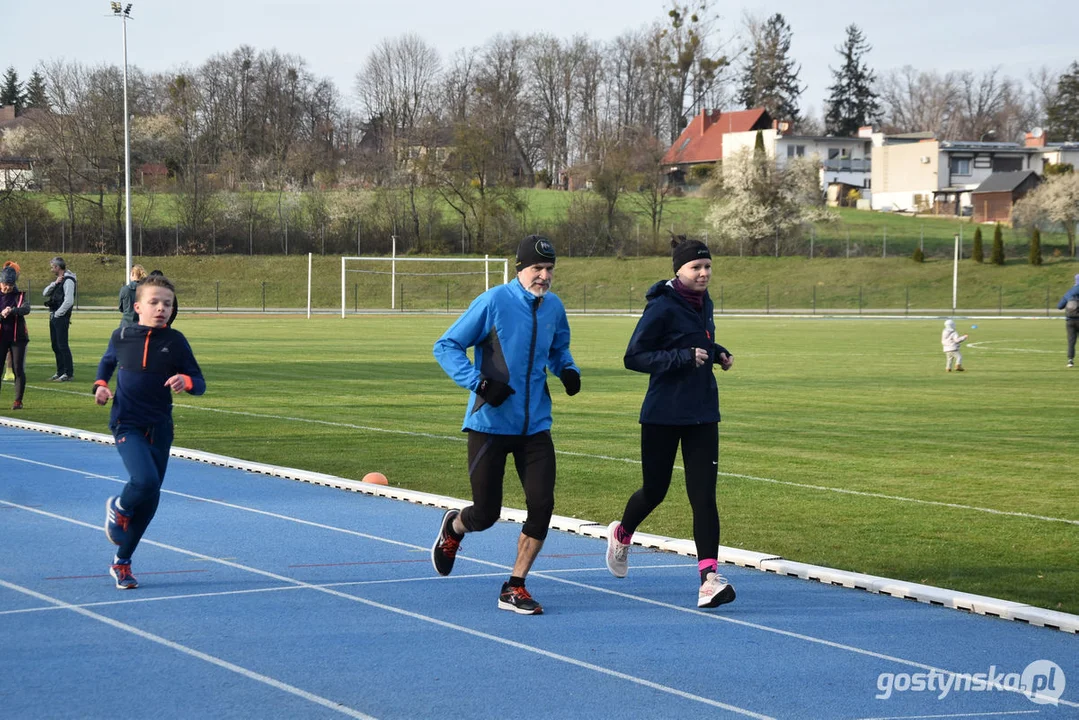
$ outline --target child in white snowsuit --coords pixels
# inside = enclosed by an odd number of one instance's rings
[[[960,335],[956,332],[954,320],[945,320],[945,326],[942,332],[941,340],[946,357],[946,371],[951,373],[953,362],[955,371],[960,372],[964,371],[962,364],[962,356],[960,352],[960,345],[969,337],[966,335]]]

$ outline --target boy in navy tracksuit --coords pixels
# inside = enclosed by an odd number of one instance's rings
[[[104,405],[113,399],[109,426],[126,469],[130,476],[120,495],[107,499],[105,531],[110,541],[119,546],[110,571],[119,589],[133,589],[139,585],[131,572],[131,556],[156,512],[173,438],[171,393],[187,392],[197,396],[205,393],[205,381],[190,347],[182,333],[167,326],[175,301],[175,289],[166,277],[145,278],[137,287],[134,307],[139,319],[139,325],[121,327],[113,332],[107,349],[99,364],[94,390],[96,404]],[[118,366],[116,393],[109,391],[108,383]]]
[[[628,551],[633,533],[665,497],[670,485],[677,451],[681,444],[687,491],[693,515],[693,531],[700,576],[697,607],[713,608],[735,600],[735,590],[717,570],[720,527],[716,498],[718,463],[718,424],[720,420],[718,389],[713,369],[716,365],[726,372],[734,365],[730,351],[715,342],[714,306],[706,290],[712,275],[711,255],[704,243],[685,239],[673,248],[674,279],[657,282],[646,294],[648,302],[625,351],[624,364],[627,369],[649,374],[649,385],[640,412],[643,485],[628,499],[621,521],[613,521],[608,528],[607,567],[617,577],[625,577],[628,571]]]

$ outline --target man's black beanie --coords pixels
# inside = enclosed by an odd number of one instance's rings
[[[547,238],[539,235],[531,235],[526,237],[519,243],[516,254],[516,269],[518,273],[524,268],[541,263],[555,263],[556,259],[554,248]]]

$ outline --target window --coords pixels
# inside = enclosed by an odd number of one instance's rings
[[[967,157],[951,157],[949,165],[950,173],[953,175],[965,176],[971,174],[971,158]]]
[[[1000,172],[1019,171],[1023,169],[1023,162],[1022,158],[1016,157],[994,157],[992,163],[992,168],[994,172]]]
[[[833,148],[829,148],[828,151],[827,159],[831,160],[835,159],[840,158],[839,149]]]
[[[805,154],[805,145],[787,145],[787,158],[799,157],[803,157]]]

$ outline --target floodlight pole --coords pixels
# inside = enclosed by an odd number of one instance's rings
[[[958,268],[960,249],[959,243],[960,241],[959,236],[957,233],[954,238],[954,250],[953,273],[953,289],[952,312],[952,316],[954,317],[956,313],[957,301],[957,290]]]
[[[128,83],[127,72],[128,65],[127,54],[126,23],[131,9],[131,4],[127,4],[125,9],[121,9],[119,3],[113,2],[112,7],[114,15],[121,18],[123,43],[123,103],[124,145],[125,157],[124,161],[125,193],[125,283],[130,280],[132,264],[131,202],[130,177],[130,137],[127,87]]]

